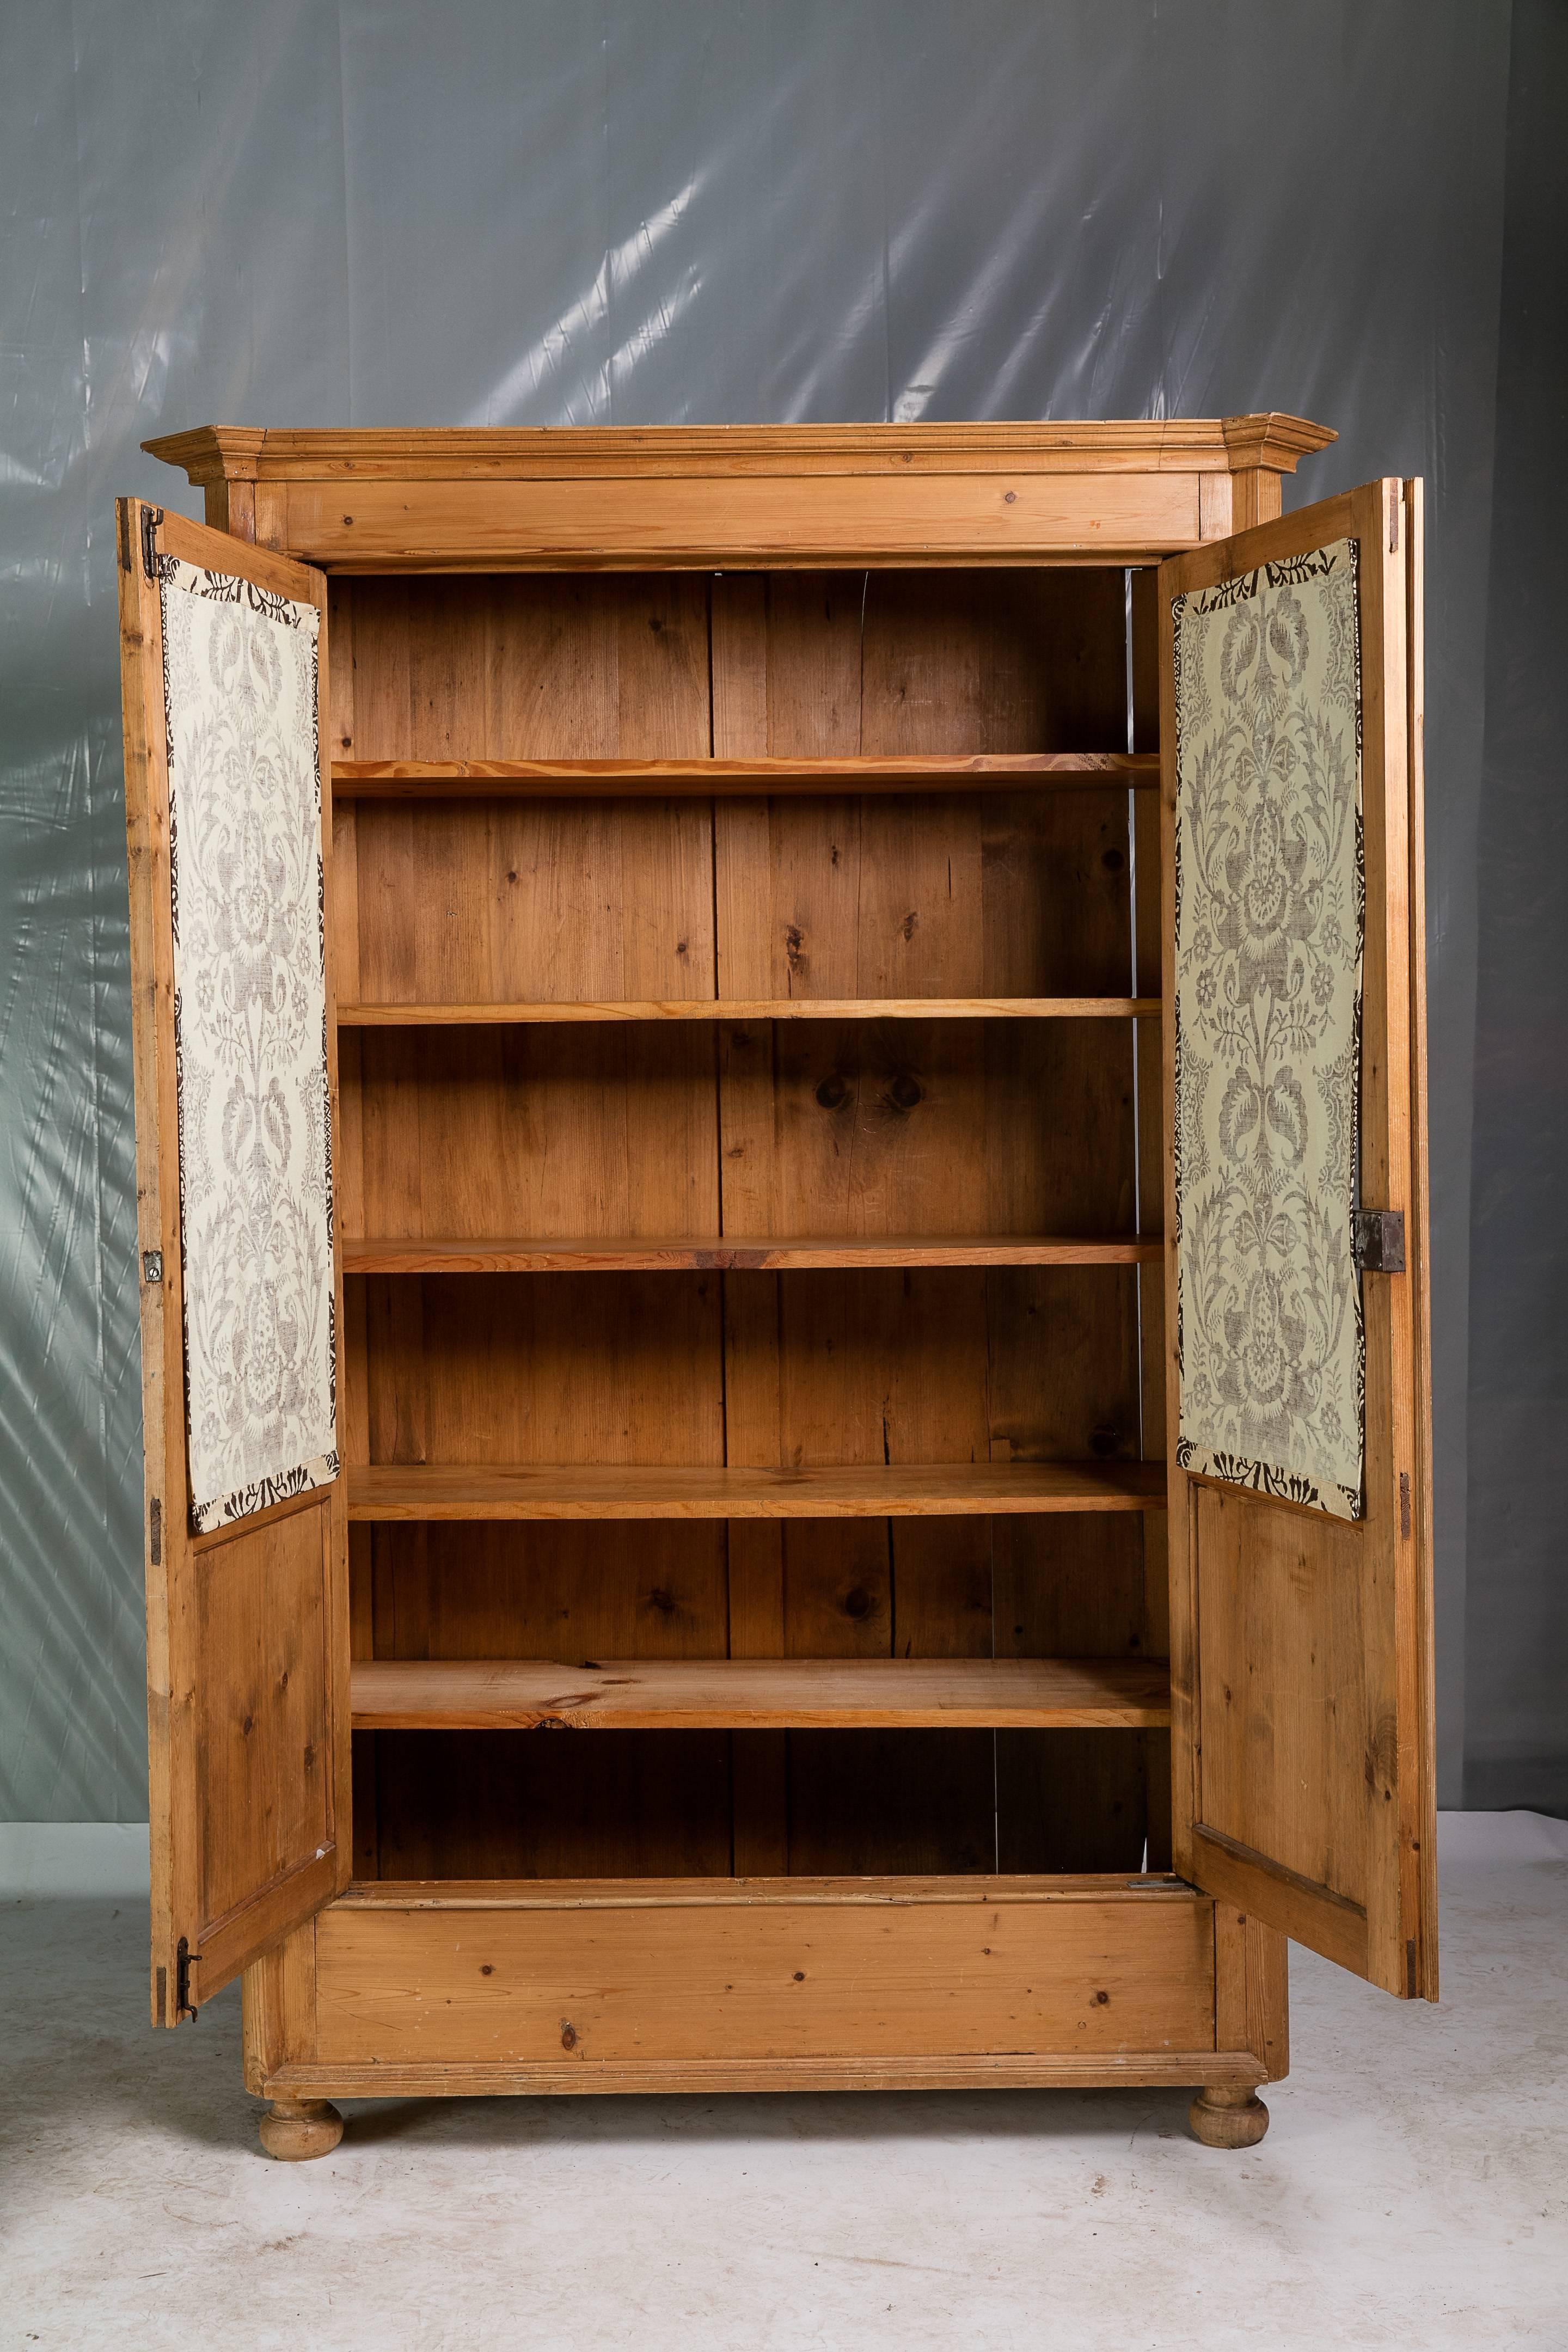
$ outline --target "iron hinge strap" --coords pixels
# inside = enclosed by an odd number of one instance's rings
[[[187,2017],[194,2021],[197,2014],[197,2005],[193,1986],[192,1970],[199,1965],[199,1956],[193,1956],[189,1951],[187,1939],[182,1937],[178,1941],[176,1951],[175,2020]]]
[[[156,532],[164,519],[163,509],[144,504],[141,515],[141,531],[142,563],[145,577],[150,583],[156,578]]]
[[[1353,1259],[1359,1271],[1394,1274],[1406,1271],[1405,1219],[1403,1212],[1382,1210],[1362,1211],[1355,1213],[1353,1232]]]

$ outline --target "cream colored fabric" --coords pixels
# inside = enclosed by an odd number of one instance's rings
[[[337,1475],[334,1313],[320,785],[316,699],[319,617],[314,606],[268,595],[243,579],[203,571],[167,556],[160,558],[174,922],[184,1347],[192,1520],[202,1530],[241,1517]]]
[[[1357,544],[1349,540],[1174,600],[1177,732],[1175,1109],[1181,1465],[1354,1518],[1363,1511],[1364,1346],[1360,1280],[1353,1260],[1364,920]]]

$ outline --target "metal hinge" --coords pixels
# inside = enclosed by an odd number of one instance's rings
[[[163,1262],[162,1251],[156,1250],[142,1253],[142,1275],[144,1284],[150,1286],[162,1285],[163,1276]]]
[[[189,1951],[186,1938],[180,1937],[176,1949],[175,2020],[187,2017],[194,2021],[198,2013],[192,1986],[192,1970],[199,1962],[199,1956],[193,1957]]]
[[[1405,1244],[1404,1213],[1396,1211],[1357,1211],[1353,1224],[1353,1254],[1355,1265],[1360,1272],[1402,1273],[1405,1271]]]
[[[164,517],[163,509],[144,505],[142,509],[141,525],[142,551],[144,574],[149,583],[156,579],[156,556],[155,534]]]
[[[149,1502],[149,1559],[153,1566],[162,1566],[162,1537],[163,1509],[161,1498],[153,1496]]]

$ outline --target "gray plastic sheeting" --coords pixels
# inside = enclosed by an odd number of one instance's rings
[[[197,495],[136,450],[142,437],[200,424],[584,423],[1150,415],[1286,408],[1338,426],[1342,439],[1287,491],[1294,502],[1387,471],[1425,471],[1432,488],[1429,646],[1432,995],[1447,1789],[1458,1765],[1476,842],[1510,16],[1503,0],[1327,0],[1267,8],[1213,0],[640,5],[463,0],[379,8],[362,0],[76,0],[71,7],[25,3],[7,11],[0,135],[6,226],[0,299],[5,344],[0,973],[4,1630],[0,1641],[0,1819],[133,1819],[145,1811],[140,1626],[140,1443],[128,991],[111,499],[133,491],[195,514]]]
[[[1568,417],[1568,10],[1560,0],[1515,0],[1513,22],[1488,646],[1486,754],[1478,882],[1480,952],[1475,1076],[1468,1442],[1470,1554],[1466,1641],[1465,1803],[1475,1808],[1524,1807],[1568,1815],[1568,1594],[1562,1501],[1568,1476],[1568,1249],[1564,1248],[1563,1172],[1568,1161],[1568,794],[1564,790],[1568,718],[1568,475],[1562,461]]]

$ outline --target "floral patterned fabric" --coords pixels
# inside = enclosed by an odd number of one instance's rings
[[[336,1476],[335,1343],[317,690],[319,615],[314,606],[268,594],[242,578],[204,571],[166,555],[159,559],[168,771],[186,1406],[193,1525],[203,1531]]]
[[[1363,1509],[1364,1343],[1360,1280],[1354,1259],[1364,904],[1357,542],[1350,539],[1174,600],[1176,705],[1175,1153],[1180,1465],[1354,1519]]]

